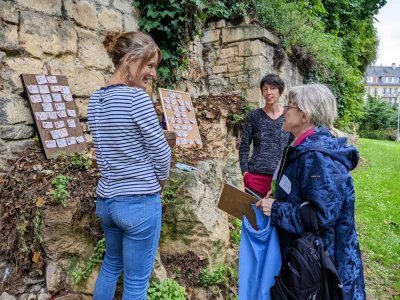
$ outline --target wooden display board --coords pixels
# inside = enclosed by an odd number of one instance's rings
[[[161,101],[168,130],[176,132],[176,145],[184,147],[197,147],[201,148],[202,144],[196,118],[194,112],[190,94],[184,92],[159,88],[159,92]]]
[[[87,145],[83,135],[83,131],[79,119],[77,108],[75,103],[66,77],[61,75],[25,74],[21,75],[35,123],[47,159],[55,157],[59,152],[74,153],[81,153],[87,150]]]

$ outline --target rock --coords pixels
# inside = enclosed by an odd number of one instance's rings
[[[124,14],[123,17],[123,21],[124,31],[126,32],[133,31],[137,31],[138,29],[138,18],[135,17],[130,14]]]
[[[87,118],[88,107],[89,99],[87,98],[76,98],[75,101],[76,104],[78,109],[79,114],[79,118],[82,120],[86,120]]]
[[[77,51],[77,35],[74,24],[70,21],[59,21],[51,16],[47,16],[33,12],[27,11],[21,11],[20,14],[21,18],[19,36],[20,34],[20,43],[22,48],[35,57],[43,57],[47,54],[57,56],[70,53],[75,54]],[[40,1],[36,1],[34,2],[43,3]]]
[[[99,17],[99,22],[103,29],[108,30],[122,30],[123,27],[122,22],[122,17],[121,13],[111,9],[104,9],[100,12]]]
[[[0,20],[0,40],[2,41],[0,45],[0,49],[5,50],[15,50],[19,49],[18,32],[18,26],[14,25],[11,25],[1,21],[1,18]]]
[[[13,296],[8,294],[9,293],[3,292],[0,296],[0,300],[16,300],[16,297]]]
[[[91,31],[85,30],[78,30],[79,41],[78,48],[78,56],[81,61],[85,66],[89,67],[93,67],[102,69],[111,67],[112,63],[102,43],[103,38],[101,38],[97,35],[92,33]]]
[[[85,68],[80,64],[68,63],[64,63],[60,61],[55,60],[48,63],[51,74],[61,74],[67,76],[72,92],[75,96],[89,96],[96,90],[105,85],[105,80],[103,75],[100,71],[89,70]]]
[[[77,204],[76,202],[67,200],[67,207],[57,206],[46,207],[43,213],[43,218],[41,230],[41,235],[43,239],[42,244],[43,248],[46,252],[46,256],[53,260],[57,260],[62,257],[70,257],[74,256],[81,257],[89,257],[93,252],[93,246],[92,242],[84,232],[80,232],[73,229],[72,222],[73,215],[75,214]]]
[[[226,21],[222,19],[222,20],[217,21],[215,25],[216,28],[221,28],[226,27]]]
[[[64,0],[64,5],[67,15],[71,18],[75,20],[77,24],[81,25],[81,26],[93,29],[97,29],[98,25],[98,20],[97,16],[96,7],[91,3],[86,1],[82,1]]]
[[[221,291],[218,286],[209,286],[207,290],[207,299],[214,300],[222,300],[224,299],[222,295]]]
[[[231,47],[227,48],[225,48],[220,50],[219,53],[218,59],[220,60],[232,57],[235,55],[235,49],[237,48]]]
[[[20,57],[5,58],[3,61],[5,66],[1,69],[1,76],[4,80],[9,82],[11,84],[12,88],[15,92],[19,94],[23,93],[23,87],[21,77],[20,79],[20,74],[42,74],[46,73],[46,69],[42,61],[38,59],[31,58],[25,57],[24,58]]]
[[[36,300],[37,298],[35,294],[31,293],[27,293],[20,295],[18,298],[18,300]]]
[[[44,1],[30,0],[16,0],[16,1],[20,6],[49,15],[61,16],[61,12],[62,2],[61,0],[48,0]]]
[[[28,148],[34,145],[36,143],[32,140],[22,140],[20,141],[13,141],[8,143],[9,148],[11,153],[16,154],[22,152]]]
[[[2,140],[0,138],[0,153],[6,151],[8,149]]]
[[[34,134],[34,129],[32,126],[26,125],[17,125],[1,126],[0,124],[0,138],[5,139],[10,139],[15,140],[31,138]]]
[[[214,74],[226,73],[228,70],[228,69],[227,65],[217,65],[212,68],[213,75]]]
[[[124,13],[132,13],[133,6],[132,5],[132,1],[128,0],[114,0],[113,2],[113,6],[117,9]]]
[[[173,205],[166,206],[165,210],[160,247],[162,252],[170,254],[183,253],[190,250],[199,256],[207,257],[211,264],[224,261],[225,257],[225,249],[229,243],[229,227],[227,214],[217,208],[220,192],[223,186],[224,176],[222,167],[214,161],[203,161],[197,166],[198,170],[189,173],[175,169],[172,172],[168,183],[178,187],[174,195],[175,201]]]
[[[260,105],[262,100],[262,97],[260,89],[258,87],[256,88],[252,88],[246,89],[245,94],[246,92],[246,97],[245,97],[248,102],[252,103],[257,104],[261,107]]]
[[[37,300],[49,300],[51,297],[52,296],[48,293],[47,293],[43,290],[42,289],[38,296]]]
[[[16,95],[10,94],[0,94],[0,125],[10,125],[20,123],[33,124],[33,120],[26,100]]]
[[[220,38],[221,30],[217,29],[218,30],[209,30],[204,32],[202,37],[201,39],[202,43],[207,43],[218,42]]]
[[[266,44],[263,42],[259,40],[254,40],[252,41],[244,41],[239,43],[238,46],[238,55],[241,56],[251,56],[262,55],[266,56],[267,54]]]
[[[245,62],[245,69],[251,71],[249,70],[260,69],[266,69],[268,66],[268,62],[265,56],[259,55],[257,56],[246,57]]]
[[[157,253],[156,257],[152,274],[151,279],[151,280],[156,282],[159,283],[164,280],[168,278],[166,270],[163,265],[161,261],[159,251],[157,251]]]
[[[193,291],[191,298],[191,300],[201,300],[208,299],[207,296],[207,290],[204,288],[195,288]]]
[[[240,26],[226,27],[222,29],[222,43],[229,43],[248,40],[253,40],[258,39],[272,45],[277,45],[281,42],[277,37],[267,30],[265,28],[252,25],[242,25]]]
[[[62,287],[62,282],[63,278],[62,273],[63,275],[63,271],[61,267],[57,262],[53,261],[52,261],[47,265],[46,270],[46,286],[48,290],[48,291],[53,292],[57,290]]]
[[[0,19],[9,23],[16,24],[18,24],[19,15],[17,11],[16,7],[14,3],[10,1],[0,1]]]

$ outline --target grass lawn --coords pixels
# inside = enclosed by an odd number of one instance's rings
[[[360,165],[353,173],[356,192],[356,222],[364,261],[364,265],[367,283],[367,293],[370,299],[400,299],[400,143],[396,142],[361,139],[358,146],[362,159]]]

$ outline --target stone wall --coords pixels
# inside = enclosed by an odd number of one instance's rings
[[[111,63],[101,43],[105,32],[111,29],[128,31],[137,29],[137,16],[132,10],[130,0],[43,0],[16,0],[8,1],[0,0],[0,159],[0,172],[7,171],[2,161],[33,143],[34,127],[19,75],[25,73],[61,74],[67,76],[78,107],[86,137],[91,140],[86,125],[88,97],[94,90],[103,85],[112,71]],[[228,112],[222,110],[220,119],[201,122],[199,126],[205,137],[209,159],[197,164],[197,170],[189,174],[173,168],[170,179],[186,179],[178,188],[177,204],[165,208],[163,229],[160,249],[168,254],[180,253],[191,250],[200,256],[207,258],[212,265],[234,260],[236,253],[230,251],[228,216],[216,207],[222,184],[227,181],[240,186],[242,180],[238,164],[238,139],[227,127]],[[268,31],[256,25],[248,24],[233,26],[222,20],[210,24],[190,46],[189,69],[181,74],[183,79],[175,88],[190,93],[195,102],[200,96],[241,95],[250,103],[262,105],[259,83],[262,76],[272,72],[280,75],[288,87],[302,83],[302,76],[297,68],[281,55],[277,60],[278,39]],[[44,237],[43,246],[49,259],[46,265],[46,291],[53,291],[67,281],[66,270],[70,268],[69,259],[60,259],[61,255],[58,250],[86,257],[90,254],[90,243],[84,240],[84,235],[75,236],[68,249],[58,247],[60,239],[65,239],[71,231],[69,213],[52,211],[46,217],[42,231]],[[90,295],[97,273],[97,269],[80,292]],[[158,260],[156,272],[164,269]],[[63,213],[65,218],[50,218]]]
[[[278,47],[279,39],[267,30],[257,25],[247,24],[233,26],[223,20],[210,23],[201,36],[191,46],[190,68],[187,72],[183,72],[182,76],[185,80],[179,85],[180,89],[186,90],[195,98],[202,95],[236,94],[244,97],[250,102],[263,105],[263,100],[260,92],[259,83],[262,77],[269,73],[275,73],[281,76],[285,83],[287,88],[303,83],[303,79],[298,68],[289,61],[285,53]]]
[[[104,85],[107,77],[111,74],[112,64],[102,44],[105,32],[109,30],[122,30],[126,31],[137,30],[138,18],[133,8],[130,0],[86,0],[81,1],[71,0],[0,0],[0,152],[0,173],[7,171],[4,165],[4,159],[21,151],[33,143],[34,127],[28,104],[24,97],[23,87],[20,74],[24,73],[61,74],[67,77],[79,110],[81,120],[87,139],[91,140],[86,127],[88,96],[99,87]]]

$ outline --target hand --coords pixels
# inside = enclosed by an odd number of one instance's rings
[[[161,187],[161,189],[162,191],[166,183],[166,180],[159,180],[159,183]]]
[[[245,177],[245,176],[248,172],[247,171],[243,173],[243,177]]]
[[[267,216],[271,216],[271,213],[272,205],[275,200],[274,198],[270,197],[266,197],[256,203],[256,207],[257,207],[262,210],[263,213]]]
[[[273,195],[272,189],[270,189],[267,193],[266,198],[267,198],[271,197],[272,199]]]

